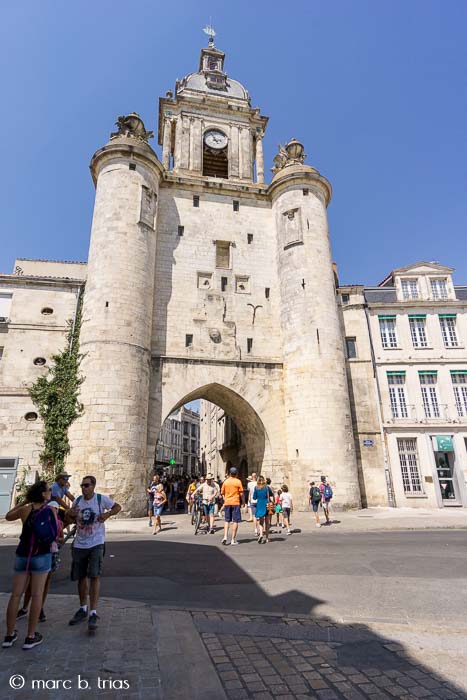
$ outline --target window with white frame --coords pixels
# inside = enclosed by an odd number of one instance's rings
[[[397,440],[399,457],[404,491],[407,494],[422,494],[423,492],[419,467],[419,462],[416,438],[398,438]]]
[[[405,389],[405,372],[388,372],[387,375],[392,416],[394,418],[408,418],[408,410]]]
[[[398,344],[397,342],[396,325],[396,316],[379,316],[379,320],[381,340],[383,348],[397,348]]]
[[[409,321],[411,336],[414,349],[415,348],[427,347],[428,345],[426,333],[426,317],[423,315],[418,316],[412,315],[414,316],[409,316]]]
[[[401,285],[403,298],[404,300],[417,299],[419,298],[418,285],[418,279],[401,279]]]
[[[437,391],[437,372],[420,372],[419,374],[423,404],[426,418],[440,418],[440,412]]]
[[[458,347],[458,342],[456,326],[456,315],[454,314],[444,315],[439,315],[439,318],[442,336],[445,347]]]
[[[467,370],[461,371],[451,371],[451,377],[453,385],[454,395],[457,409],[459,417],[463,417],[467,416]]]
[[[434,300],[448,300],[447,281],[444,277],[444,279],[432,279],[430,280],[432,296]]]

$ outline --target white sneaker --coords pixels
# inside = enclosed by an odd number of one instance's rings
[[[238,545],[239,543],[238,541],[234,540],[232,540],[230,544],[232,545],[230,546]]]
[[[292,534],[290,530],[288,530],[287,533],[287,535],[291,535]]]
[[[316,527],[319,528],[321,527],[321,524],[320,523],[316,523]]]
[[[257,529],[255,529],[255,536],[259,536],[257,535],[259,534]]]
[[[228,544],[227,543],[227,538],[223,537],[225,538],[223,538],[221,543],[224,545]]]

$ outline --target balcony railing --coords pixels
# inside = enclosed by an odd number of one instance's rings
[[[406,405],[407,415],[404,416],[399,409],[399,415],[394,416],[390,407],[388,413],[387,423],[395,423],[399,424],[410,423],[424,423],[431,424],[460,422],[467,423],[467,416],[463,417],[459,417],[457,411],[446,404],[438,404],[436,412],[433,406],[429,406],[431,415],[426,415],[425,407],[421,404],[419,405]]]

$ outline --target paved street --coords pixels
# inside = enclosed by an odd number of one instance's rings
[[[98,681],[127,679],[130,688],[97,689],[98,698],[258,698],[347,698],[467,698],[467,612],[465,531],[448,529],[416,531],[352,531],[337,523],[327,528],[310,529],[308,516],[296,516],[294,535],[274,534],[269,545],[257,545],[250,525],[242,523],[238,547],[221,547],[221,534],[194,536],[183,514],[164,518],[166,530],[155,538],[143,521],[114,521],[109,533],[103,582],[102,625],[95,638],[88,638],[85,627],[71,628],[65,624],[77,606],[74,585],[68,581],[69,545],[63,552],[61,567],[55,577],[47,609],[48,621],[40,626],[46,639],[42,647],[27,653],[17,646],[0,654],[0,694],[2,698],[81,698],[84,690],[27,690],[31,679],[68,679],[76,685],[78,673],[96,689]],[[7,600],[15,539],[2,538],[0,549],[0,599],[3,610]],[[23,674],[26,684],[23,690],[9,689],[9,677],[15,673]],[[23,635],[24,620],[17,623]]]

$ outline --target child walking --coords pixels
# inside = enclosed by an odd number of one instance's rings
[[[287,535],[291,535],[290,524],[290,516],[293,509],[293,500],[287,485],[283,484],[281,488],[280,503],[282,511],[283,522],[283,526],[287,527]]]

